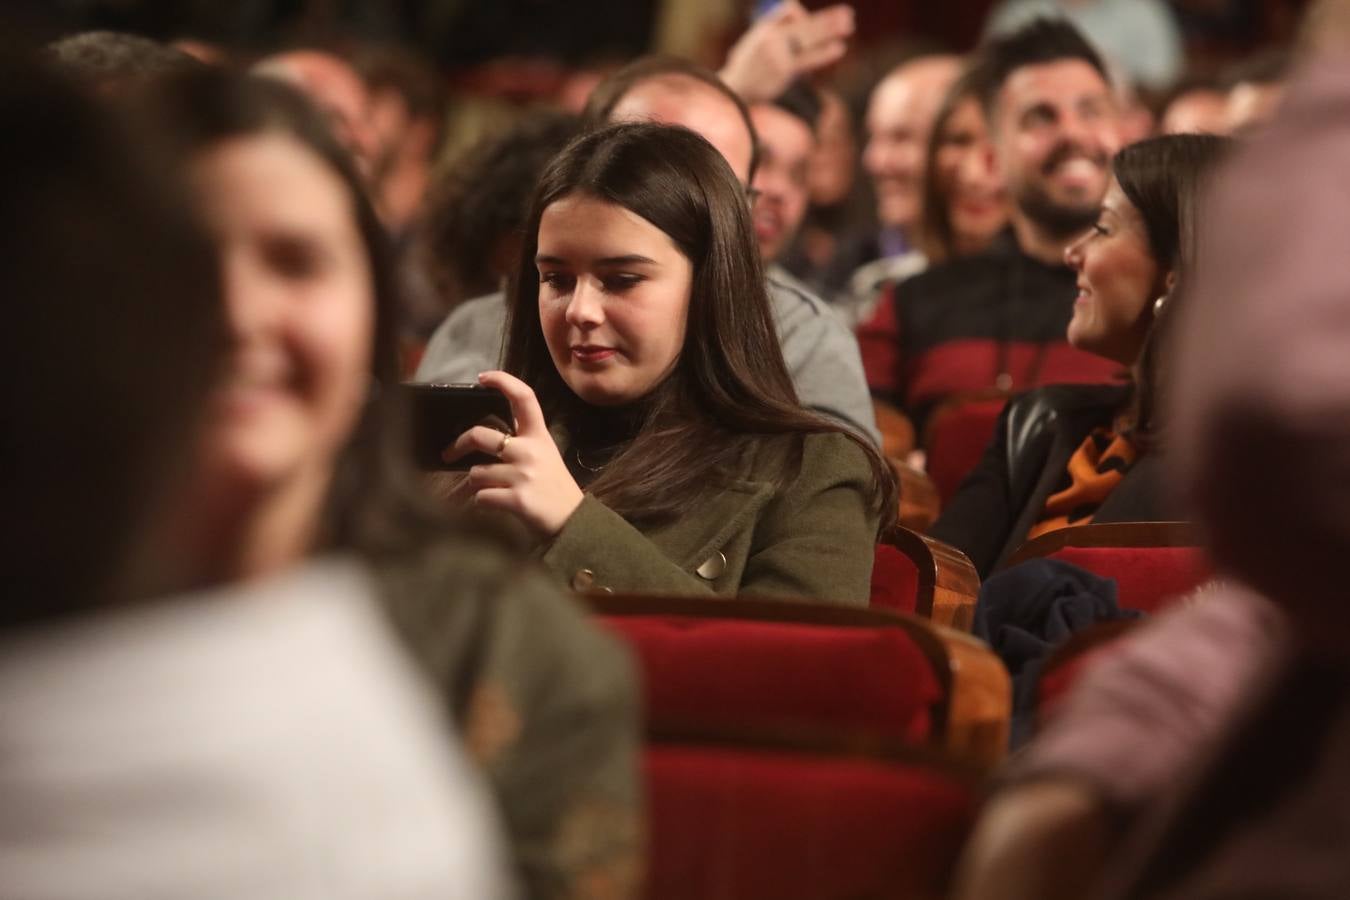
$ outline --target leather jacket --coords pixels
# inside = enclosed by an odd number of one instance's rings
[[[965,551],[984,578],[1021,545],[1062,478],[1069,459],[1095,427],[1108,427],[1129,398],[1130,386],[1118,384],[1059,384],[1037,388],[1012,399],[999,419],[993,438],[977,468],[968,476],[930,531],[930,535]],[[1169,518],[1162,502],[1160,462],[1155,453],[1142,456],[1098,510],[1092,521],[1139,521]]]

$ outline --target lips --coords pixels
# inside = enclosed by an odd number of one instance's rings
[[[781,216],[776,208],[777,204],[773,202],[766,202],[766,198],[761,197],[754,209],[752,215],[752,223],[757,236],[762,239],[775,237],[782,231],[783,225]]]
[[[593,364],[603,362],[613,357],[617,352],[614,348],[598,345],[573,345],[570,349],[573,357],[582,363]]]

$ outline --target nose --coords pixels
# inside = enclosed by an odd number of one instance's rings
[[[569,301],[565,315],[566,322],[574,327],[585,330],[596,327],[604,321],[604,302],[601,286],[592,278],[578,278]]]
[[[1083,260],[1083,254],[1084,246],[1091,233],[1090,231],[1085,233],[1066,247],[1064,257],[1066,265],[1075,271],[1081,271]]]
[[[238,343],[244,343],[252,337],[267,330],[281,307],[280,299],[273,294],[268,279],[260,277],[259,266],[242,247],[222,252],[221,261],[222,293],[227,328],[231,339]]]
[[[873,135],[867,142],[864,149],[862,160],[864,170],[874,177],[884,174],[886,163],[887,152],[880,137]]]
[[[969,190],[993,194],[1002,188],[1001,180],[998,174],[992,146],[982,142],[970,148],[962,155],[957,170],[957,180],[960,185]]]

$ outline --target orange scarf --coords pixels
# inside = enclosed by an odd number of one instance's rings
[[[1138,458],[1138,451],[1126,436],[1117,435],[1104,427],[1090,433],[1068,462],[1066,476],[1060,483],[1065,486],[1049,497],[1040,518],[1028,533],[1028,540],[1057,529],[1088,522]]]

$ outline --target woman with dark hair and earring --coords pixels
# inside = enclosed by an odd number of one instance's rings
[[[382,231],[350,160],[318,112],[290,88],[268,80],[209,70],[166,81],[145,101],[150,127],[166,136],[196,196],[222,265],[229,362],[209,401],[194,484],[174,531],[178,564],[204,584],[254,579],[317,555],[341,553],[370,564],[394,624],[430,675],[492,788],[529,896],[627,896],[640,878],[640,816],[636,780],[637,719],[634,677],[623,650],[592,626],[579,608],[497,541],[447,520],[421,498],[397,384],[395,284]]]
[[[743,189],[720,154],[706,140],[683,128],[645,124],[614,125],[577,139],[553,161],[537,189],[514,282],[503,372],[484,373],[481,383],[504,391],[514,408],[518,431],[510,438],[482,426],[464,434],[451,452],[485,451],[501,462],[472,468],[468,479],[478,505],[513,513],[541,539],[544,564],[573,589],[794,597],[865,605],[878,527],[892,520],[896,492],[887,466],[863,440],[799,407],[778,347]]]
[[[1050,385],[1013,399],[1004,411],[983,460],[962,485],[929,533],[967,553],[983,577],[1028,539],[1060,527],[1091,522],[1160,520],[1171,516],[1161,488],[1159,455],[1165,426],[1159,414],[1161,396],[1168,386],[1163,352],[1184,294],[1177,288],[1194,261],[1194,208],[1206,178],[1229,146],[1228,139],[1198,134],[1153,138],[1122,149],[1113,162],[1114,174],[1096,224],[1066,251],[1066,261],[1078,274],[1079,292],[1067,334],[1070,344],[1121,364],[1133,375],[1129,385]]]

